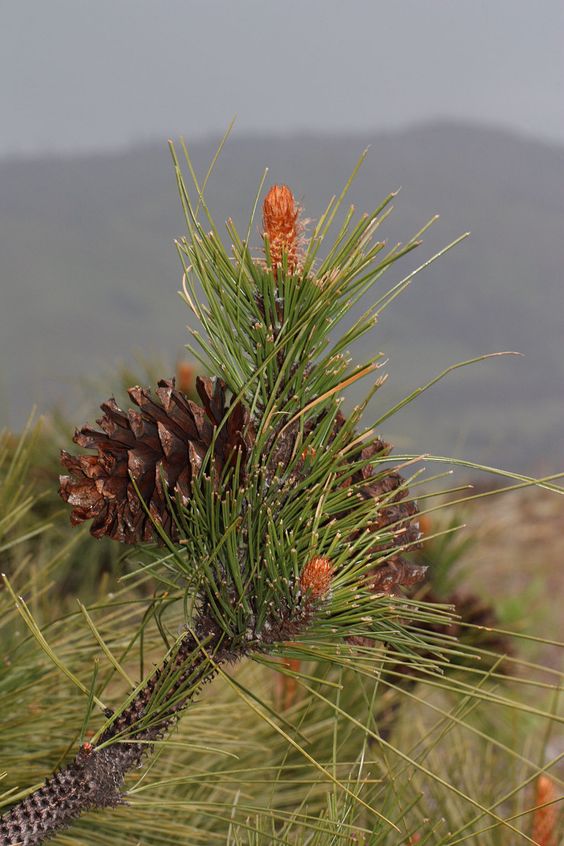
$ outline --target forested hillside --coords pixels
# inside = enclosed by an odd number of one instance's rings
[[[524,358],[495,359],[454,374],[394,420],[394,431],[385,434],[406,450],[460,455],[525,471],[559,470],[564,463],[564,150],[483,128],[460,125],[432,124],[404,132],[370,136],[262,138],[232,136],[207,187],[208,200],[218,223],[232,216],[243,233],[264,168],[271,168],[266,182],[288,182],[302,201],[306,215],[314,222],[331,195],[342,187],[365,145],[372,147],[350,195],[358,211],[373,209],[389,191],[402,187],[382,234],[391,242],[408,239],[434,212],[441,215],[419,250],[403,261],[404,274],[466,229],[473,236],[421,274],[381,319],[378,344],[389,358],[390,380],[373,402],[377,414],[451,363],[496,350],[520,350]],[[137,349],[147,358],[162,357],[170,371],[186,340],[185,324],[189,316],[174,293],[179,284],[179,265],[172,239],[183,232],[183,220],[168,152],[164,142],[113,154],[0,162],[0,422],[19,426],[35,402],[43,410],[61,401],[72,419],[81,420],[79,381],[115,368],[117,359],[130,359]],[[198,172],[204,173],[217,139],[191,148]],[[382,291],[400,279],[400,267],[382,278]],[[91,396],[89,414],[92,420],[100,396]],[[258,248],[259,220],[252,230]]]

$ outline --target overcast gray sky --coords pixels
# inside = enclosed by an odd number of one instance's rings
[[[468,119],[505,126],[549,140],[564,142],[564,0],[241,0],[0,0],[0,154],[110,147],[183,133],[193,138],[221,130],[236,113],[238,131],[266,131],[386,129],[436,117]]]

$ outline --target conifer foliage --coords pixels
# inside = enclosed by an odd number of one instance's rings
[[[330,245],[327,238],[346,192],[331,201],[307,240],[293,194],[287,186],[272,186],[263,203],[263,250],[259,256],[228,220],[229,250],[224,246],[189,160],[196,198],[188,191],[174,148],[173,157],[188,233],[176,243],[183,268],[182,297],[199,321],[191,349],[211,375],[196,381],[201,405],[189,399],[173,381],[160,381],[155,397],[138,385],[128,392],[137,409],[123,412],[112,398],[102,405],[99,429],[83,426],[73,440],[88,453],[62,455],[61,495],[72,507],[72,523],[90,522],[92,535],[152,549],[151,575],[180,596],[185,610],[184,629],[160,666],[139,684],[115,712],[107,711],[105,727],[78,751],[74,759],[6,813],[0,822],[0,844],[42,844],[86,811],[121,804],[126,777],[168,733],[186,706],[221,666],[251,655],[271,653],[290,641],[297,653],[302,642],[313,655],[316,642],[324,641],[324,649],[386,644],[403,666],[415,665],[422,654],[428,672],[440,650],[434,637],[427,642],[423,628],[409,625],[432,613],[402,599],[402,589],[423,579],[426,567],[404,556],[418,545],[417,507],[409,493],[405,469],[392,466],[389,445],[361,421],[367,403],[384,380],[377,377],[364,402],[347,417],[341,411],[344,390],[354,382],[378,373],[382,355],[355,365],[348,349],[373,327],[381,311],[409,281],[409,277],[378,297],[346,331],[339,323],[395,262],[418,245],[417,239],[390,249],[375,235],[390,210],[391,194],[374,211],[356,218],[351,207]]]

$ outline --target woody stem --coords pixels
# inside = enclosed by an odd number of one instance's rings
[[[0,846],[38,846],[53,837],[87,811],[118,806],[124,802],[124,782],[129,771],[138,767],[144,757],[152,751],[154,742],[166,734],[179,717],[180,713],[199,691],[202,686],[216,675],[220,662],[242,658],[243,650],[236,651],[223,642],[217,631],[204,631],[200,625],[198,634],[187,633],[181,641],[173,658],[159,667],[123,710],[111,716],[95,747],[84,744],[71,762],[50,776],[41,787],[21,800],[0,818]]]

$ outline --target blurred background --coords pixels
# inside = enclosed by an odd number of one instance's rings
[[[125,656],[133,679],[139,676],[131,632],[159,586],[131,576],[139,569],[139,549],[126,558],[121,545],[72,527],[58,493],[59,447],[71,448],[72,429],[99,416],[98,405],[113,393],[126,403],[125,387],[178,373],[184,391],[193,393],[195,370],[186,351],[188,312],[177,295],[181,270],[173,240],[185,232],[167,140],[185,138],[199,175],[204,174],[232,117],[236,123],[207,187],[208,203],[219,226],[230,216],[244,233],[266,166],[266,183],[287,182],[298,197],[312,228],[333,194],[341,191],[364,148],[371,148],[349,195],[358,212],[372,211],[390,191],[400,190],[380,235],[391,244],[407,240],[438,213],[421,246],[385,274],[372,295],[378,297],[463,232],[472,235],[417,275],[352,355],[361,361],[380,349],[388,359],[389,380],[372,401],[367,424],[452,364],[491,352],[516,349],[522,357],[499,357],[456,371],[385,422],[382,435],[401,451],[449,456],[536,476],[564,470],[564,0],[219,0],[0,0],[0,562],[58,653],[89,688],[98,644],[75,599],[81,596],[115,655]],[[479,472],[470,464],[439,483],[445,496],[410,483],[421,509],[422,550],[412,553],[431,566],[423,597],[455,607],[461,625],[447,630],[481,648],[499,670],[491,682],[517,704],[510,710],[477,697],[469,709],[466,683],[452,699],[437,700],[434,682],[382,700],[399,741],[467,795],[532,833],[529,809],[549,801],[532,790],[539,772],[561,779],[564,738],[550,717],[561,704],[555,691],[561,665],[564,498],[553,491],[531,486],[499,497],[494,486],[516,480]],[[233,796],[247,826],[249,796],[259,801],[267,771],[281,787],[271,806],[294,813],[308,778],[260,720],[219,679],[185,726],[185,748],[159,757],[154,792],[131,808],[63,836],[66,844],[105,843],[185,843],[199,825],[205,844],[215,824],[209,808],[231,796],[215,775],[230,766],[215,746],[236,753]],[[0,715],[9,725],[2,753],[0,806],[11,801],[10,791],[42,779],[69,750],[69,726],[85,729],[83,700],[32,643],[7,590],[0,590]],[[244,677],[299,725],[307,713],[307,741],[320,761],[331,761],[337,729],[304,698],[265,675]],[[467,826],[477,808],[412,777],[402,758],[410,805],[423,820],[422,843],[439,842],[424,826]],[[356,679],[342,688],[351,710],[364,720],[367,690]],[[479,846],[515,846],[514,829],[497,832],[489,820]],[[160,627],[141,637],[140,655],[161,654]],[[387,752],[381,764],[394,809],[400,795]],[[454,719],[424,741],[437,704]],[[33,408],[45,421],[18,437]],[[111,702],[119,701],[110,666],[103,657],[103,676],[112,680]],[[260,254],[260,219],[252,228],[252,245]],[[472,686],[485,680],[472,665],[467,678]],[[352,404],[369,388],[365,382],[348,395]],[[309,791],[307,814],[322,813]],[[467,719],[481,731],[456,734]],[[447,468],[425,461],[428,477]],[[189,772],[193,787],[171,778]],[[338,737],[357,737],[344,722]]]
[[[314,222],[333,193],[340,190],[363,149],[370,144],[369,156],[350,194],[358,210],[372,210],[389,191],[401,188],[384,234],[390,242],[409,239],[435,212],[441,215],[418,250],[382,282],[387,288],[463,231],[473,236],[415,278],[413,285],[389,310],[366,344],[378,346],[389,358],[390,380],[372,404],[376,416],[451,363],[498,350],[519,350],[522,358],[494,359],[454,373],[394,419],[385,435],[403,449],[452,455],[528,473],[557,472],[564,466],[564,50],[564,6],[560,0],[546,0],[538,7],[525,0],[400,0],[392,3],[379,0],[286,0],[285,4],[258,0],[169,0],[165,5],[141,0],[53,0],[49,2],[0,2],[0,424],[19,428],[35,404],[41,413],[58,406],[76,424],[95,417],[97,407],[116,383],[119,369],[141,358],[169,376],[184,353],[188,315],[176,295],[180,274],[173,239],[184,230],[166,139],[184,136],[201,174],[234,114],[236,125],[209,185],[208,201],[219,223],[229,216],[244,230],[264,168],[269,167],[267,182],[287,182],[302,201],[306,216]]]

